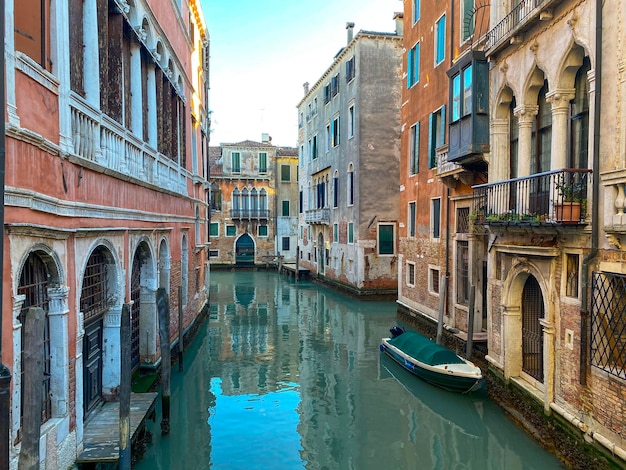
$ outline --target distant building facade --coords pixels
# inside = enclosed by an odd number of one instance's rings
[[[298,200],[299,196],[298,179],[298,149],[282,147],[276,150],[276,199],[278,212],[276,216],[276,238],[275,242],[277,255],[281,257],[281,263],[295,263],[297,251],[298,225]]]
[[[210,220],[210,260],[211,264],[250,266],[261,264],[274,264],[280,255],[295,261],[295,248],[292,248],[295,214],[291,215],[297,200],[297,194],[292,187],[296,178],[297,156],[294,149],[277,147],[271,144],[269,136],[264,135],[264,142],[247,141],[223,144],[210,148],[211,215]]]
[[[321,279],[358,294],[395,292],[397,288],[397,245],[400,117],[400,88],[402,45],[402,15],[398,13],[396,33],[382,33],[361,31],[353,37],[353,24],[348,24],[348,43],[337,55],[328,69],[311,88],[305,85],[305,95],[298,105],[299,124],[298,145],[300,155],[299,180],[299,264]]]
[[[160,359],[155,291],[162,286],[169,294],[171,311],[182,305],[185,328],[190,328],[206,306],[208,281],[206,163],[204,159],[208,133],[208,35],[199,2],[161,2],[136,0],[28,2],[5,1],[6,135],[5,238],[2,357],[11,371],[10,466],[17,469],[18,452],[23,441],[24,380],[30,372],[23,369],[24,339],[32,306],[45,312],[45,332],[39,345],[43,350],[44,372],[39,465],[46,468],[70,468],[82,448],[84,432],[102,402],[116,399],[120,384],[120,324],[124,305],[130,306],[132,368],[158,367]],[[170,325],[170,336],[174,342],[182,332]]]

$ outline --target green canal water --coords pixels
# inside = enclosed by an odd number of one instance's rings
[[[171,434],[161,436],[159,411],[156,422],[148,424],[154,439],[134,469],[209,469],[248,470],[309,469],[313,470],[468,469],[555,469],[564,467],[508,419],[483,391],[468,396],[449,393],[420,381],[378,351],[380,340],[397,321],[395,302],[359,301],[308,281],[296,282],[272,272],[214,272],[211,276],[211,312],[184,356],[185,371],[181,373],[175,365],[172,372]]]

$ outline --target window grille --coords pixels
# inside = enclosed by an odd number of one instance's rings
[[[20,322],[25,326],[25,318],[28,313],[30,307],[39,307],[43,309],[45,313],[44,332],[43,344],[44,350],[44,367],[42,413],[41,420],[42,424],[52,417],[51,401],[51,391],[50,384],[51,372],[50,349],[50,337],[48,311],[49,311],[48,284],[48,275],[46,267],[42,259],[37,254],[31,254],[27,260],[23,268],[18,289],[18,294],[26,296],[24,302],[20,315]],[[25,333],[23,326],[22,331],[22,366],[21,366],[22,384],[24,374],[23,353]],[[20,411],[23,417],[23,399],[21,402],[22,408]]]
[[[469,233],[469,208],[458,208],[457,211],[457,233]]]
[[[97,250],[92,253],[87,263],[83,280],[81,293],[80,308],[84,315],[84,320],[86,324],[98,316],[103,314],[107,310],[108,288],[107,261],[102,251]]]
[[[591,321],[591,364],[616,377],[626,380],[626,275],[610,273],[594,272],[592,278]]]

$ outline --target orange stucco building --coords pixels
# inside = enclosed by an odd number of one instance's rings
[[[174,344],[180,335],[176,313],[182,303],[184,330],[190,329],[206,306],[209,274],[206,247],[208,240],[207,218],[208,78],[208,34],[199,3],[120,0],[61,0],[50,2],[6,1],[5,76],[6,167],[2,331],[2,360],[11,373],[9,432],[11,467],[16,467],[23,438],[23,385],[26,374],[22,360],[29,317],[37,306],[46,313],[42,342],[44,370],[41,430],[40,463],[47,468],[69,468],[80,453],[88,420],[104,401],[115,400],[120,383],[120,323],[124,304],[130,307],[132,369],[155,368],[160,364],[156,294],[160,286],[168,291],[171,314],[170,337]]]

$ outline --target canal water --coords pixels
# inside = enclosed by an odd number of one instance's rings
[[[210,315],[185,353],[183,373],[175,365],[172,372],[170,435],[160,435],[160,409],[155,423],[148,423],[153,439],[142,459],[134,467],[138,469],[322,470],[485,469],[564,469],[559,461],[514,425],[483,391],[468,396],[449,393],[420,381],[378,351],[380,340],[396,322],[396,303],[356,300],[309,281],[295,282],[274,272],[212,272]]]

